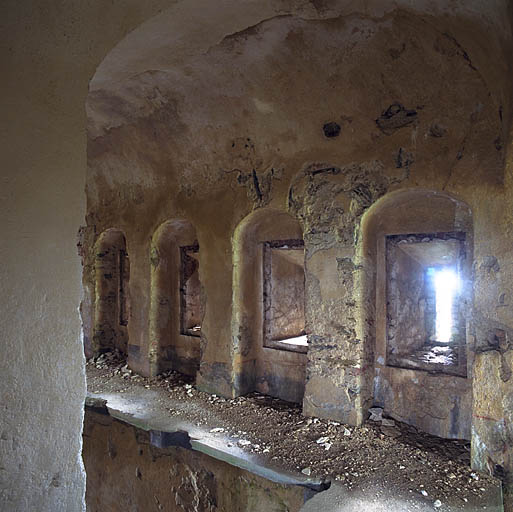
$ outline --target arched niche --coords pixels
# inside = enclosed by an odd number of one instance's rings
[[[473,232],[472,213],[467,204],[445,193],[421,189],[407,189],[393,192],[380,199],[365,213],[362,223],[361,255],[363,264],[369,269],[362,284],[367,303],[362,306],[367,325],[373,325],[375,330],[368,338],[375,341],[374,352],[374,405],[383,407],[386,414],[440,437],[469,439],[472,413],[471,353],[468,349],[468,323],[471,312],[472,288],[471,273],[473,257]],[[449,333],[445,339],[436,326],[444,310],[444,299],[450,296],[450,311],[444,311],[450,316]],[[441,291],[434,286],[433,275],[440,276],[448,282],[447,275],[456,276],[459,285]]]
[[[267,208],[257,210],[244,219],[237,228],[233,237],[234,269],[233,284],[234,288],[232,332],[235,343],[234,368],[237,394],[242,394],[256,390],[262,393],[293,402],[301,402],[304,394],[307,342],[305,330],[304,292],[304,249],[302,229],[298,221],[285,212],[275,209]]]
[[[130,270],[125,238],[124,234],[119,229],[108,229],[99,236],[95,245],[94,264],[95,287],[94,348],[96,353],[116,349],[125,354],[127,353],[128,337],[128,325],[130,312],[129,303],[129,280]]]
[[[164,222],[155,232],[152,238],[150,259],[151,263],[150,346],[150,367],[152,375],[171,369],[194,377],[199,366],[200,352],[201,324],[203,317],[203,309],[201,301],[201,287],[199,270],[200,258],[196,230],[188,220],[177,219]]]

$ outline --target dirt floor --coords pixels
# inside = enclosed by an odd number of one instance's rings
[[[301,416],[300,406],[255,393],[234,399],[226,399],[198,391],[193,387],[193,380],[174,372],[168,372],[153,379],[146,379],[131,372],[117,355],[109,353],[87,362],[88,391],[94,393],[124,393],[140,386],[158,391],[161,403],[172,405],[169,410],[170,416],[178,416],[211,432],[229,436],[231,441],[247,452],[260,454],[282,468],[336,481],[350,489],[363,485],[368,481],[382,481],[383,485],[404,492],[423,496],[432,501],[434,507],[456,506],[477,501],[493,486],[497,487],[497,481],[488,476],[470,470],[470,443],[466,441],[442,439],[418,432],[415,428],[386,418],[381,421],[369,421],[361,427],[348,427],[336,422]]]

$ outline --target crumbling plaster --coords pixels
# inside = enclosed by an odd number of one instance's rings
[[[77,343],[79,326],[76,310],[79,294],[78,265],[72,245],[83,212],[82,191],[85,163],[84,106],[88,82],[98,64],[114,45],[140,24],[149,27],[152,38],[143,30],[135,31],[127,38],[142,73],[154,62],[139,53],[141,35],[151,53],[157,45],[178,63],[195,54],[185,33],[200,34],[208,47],[220,42],[228,34],[239,32],[277,14],[289,14],[291,5],[298,5],[306,17],[332,16],[342,2],[223,2],[209,9],[211,2],[187,1],[113,2],[74,2],[63,7],[51,2],[3,1],[1,3],[1,31],[8,44],[2,45],[4,114],[1,144],[5,162],[1,192],[2,258],[1,283],[4,297],[0,317],[3,332],[1,441],[2,461],[0,501],[12,510],[80,510],[84,479],[79,463],[80,433],[84,387],[81,351]],[[510,259],[511,219],[506,205],[510,202],[512,166],[509,134],[511,67],[509,63],[511,11],[505,2],[475,2],[446,3],[437,7],[438,2],[394,3],[427,15],[442,30],[450,30],[490,88],[495,106],[503,105],[503,146],[507,151],[506,188],[500,189],[496,166],[485,158],[471,166],[464,160],[460,175],[471,176],[474,192],[469,185],[465,193],[481,205],[475,212],[476,258],[475,303],[485,328],[488,322],[507,332],[513,321],[507,298],[507,283],[513,279]],[[345,113],[345,109],[329,104],[308,127],[304,138],[295,142],[295,128],[276,139],[280,146],[291,140],[286,159],[286,178],[279,182],[283,160],[275,157],[226,157],[222,168],[230,171],[245,163],[240,172],[233,172],[235,192],[228,197],[238,210],[231,221],[217,220],[207,228],[198,226],[198,233],[212,254],[203,261],[206,288],[230,290],[231,274],[229,237],[221,240],[251,208],[237,182],[251,183],[253,160],[266,183],[273,183],[272,201],[281,208],[285,204],[290,176],[308,162],[325,161],[344,167],[350,162],[369,162],[364,143],[359,154],[346,153],[335,143],[344,140],[344,148],[359,148],[355,142],[367,129],[350,138],[325,141],[320,134],[321,124]],[[85,240],[94,239],[104,227],[138,226],[139,234],[125,229],[129,244],[140,257],[131,263],[142,269],[148,264],[148,247],[138,251],[134,248],[147,242],[158,225],[178,211],[193,187],[185,181],[181,188],[171,185],[157,194],[146,190],[153,180],[138,181],[143,167],[125,146],[125,160],[114,159],[96,176],[121,195],[104,199],[113,211],[102,210],[101,221],[90,217]],[[383,2],[344,2],[345,13],[355,12],[364,18],[383,15]],[[216,321],[209,311],[211,333],[223,340],[230,339],[226,318]],[[135,68],[112,52],[99,71],[110,70],[117,59],[131,77]],[[123,214],[122,226],[117,226],[114,210],[125,203],[135,210],[133,219]],[[118,187],[117,168],[127,172],[135,168],[128,190]],[[272,113],[272,105],[257,97],[253,103],[262,115]],[[227,145],[237,136],[240,144],[246,135],[239,125],[232,134],[226,131]],[[131,294],[146,293],[137,274],[131,284]],[[230,310],[230,291],[219,296],[219,307]],[[207,178],[211,170],[199,164],[183,170],[195,175],[202,169]],[[217,207],[206,202],[201,215],[216,217]],[[122,101],[106,112],[105,119],[117,119]],[[376,116],[389,105],[380,97],[372,109]],[[489,350],[478,357],[492,364],[498,350]],[[143,210],[138,206],[148,193],[154,209]],[[386,162],[396,156],[403,141],[395,141]],[[462,80],[461,96],[476,93]],[[302,110],[293,126],[307,126]],[[446,185],[449,190],[460,188],[459,177]],[[352,258],[352,249],[340,249],[341,258]],[[168,190],[179,192],[171,207]],[[363,77],[355,84],[365,88],[370,82]],[[148,311],[140,308],[139,328]],[[166,44],[165,34],[175,37],[175,44]],[[422,184],[422,178],[412,177],[410,185]],[[222,199],[224,195],[213,187],[212,196]],[[504,440],[505,431],[498,426],[497,437]],[[175,119],[170,115],[162,117],[163,125]],[[207,345],[205,354],[213,360],[213,350]],[[402,91],[388,91],[392,101]],[[167,6],[171,8],[143,24]],[[341,138],[353,132],[351,128],[342,131]],[[511,388],[506,386],[504,397],[511,396]],[[325,254],[333,256],[338,249],[331,248]],[[423,160],[417,150],[416,159],[420,166]],[[155,137],[154,150],[162,143]],[[453,151],[462,145],[450,143]],[[378,153],[386,154],[386,143]],[[120,126],[128,121],[121,115]],[[433,75],[422,77],[428,83]]]
[[[88,226],[93,235],[112,225],[120,226],[131,245],[133,307],[137,310],[129,325],[131,342],[140,345],[142,357],[129,360],[133,368],[147,374],[149,281],[149,241],[157,226],[169,218],[187,218],[196,226],[201,250],[200,274],[206,297],[198,386],[227,396],[238,392],[239,364],[234,354],[232,287],[233,234],[238,222],[254,209],[270,207],[288,211],[300,221],[304,234],[306,253],[306,316],[309,345],[304,413],[360,424],[373,400],[375,326],[372,319],[374,296],[367,282],[371,272],[361,218],[377,200],[395,190],[423,187],[448,193],[470,205],[474,220],[475,260],[473,346],[496,351],[481,333],[513,324],[510,309],[504,306],[510,261],[505,234],[511,231],[507,207],[510,175],[505,170],[511,112],[510,95],[511,64],[506,56],[511,33],[505,4],[454,3],[449,11],[430,1],[383,8],[383,3],[301,2],[246,2],[231,6],[231,18],[207,3],[185,24],[180,14],[184,4],[149,21],[120,43],[102,63],[92,81],[88,104],[89,132],[88,157]],[[339,136],[328,138],[322,128],[327,122],[340,125]],[[465,414],[470,415],[468,386],[463,386]],[[498,266],[506,279],[497,279]]]

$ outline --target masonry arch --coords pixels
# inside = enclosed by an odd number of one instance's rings
[[[128,325],[130,313],[129,302],[129,281],[130,269],[125,237],[119,229],[112,228],[102,232],[96,241],[94,255],[95,297],[95,307],[93,344],[95,353],[117,349],[126,356],[128,341]]]
[[[240,222],[233,237],[233,313],[232,330],[235,342],[234,368],[239,377],[239,393],[246,393],[254,390],[292,402],[301,402],[304,393],[307,343],[304,304],[304,249],[302,229],[298,221],[286,212],[271,208],[264,208],[253,212]]]
[[[201,324],[203,317],[203,307],[201,301],[201,287],[199,269],[199,247],[195,228],[188,220],[174,219],[165,222],[158,227],[153,236],[150,250],[151,278],[150,317],[150,371],[153,376],[165,370],[172,369],[194,377],[199,366],[200,352]]]
[[[447,193],[424,189],[406,189],[390,193],[379,200],[366,212],[362,220],[360,256],[368,271],[363,274],[362,290],[368,301],[363,308],[366,325],[374,326],[367,339],[375,346],[368,348],[374,370],[373,404],[383,407],[387,415],[440,437],[469,439],[472,414],[472,385],[471,380],[472,354],[468,349],[469,332],[468,325],[472,309],[473,222],[471,209],[466,203]],[[435,323],[440,322],[441,299],[452,295],[450,311],[446,311],[451,318],[450,335],[443,341]],[[454,272],[458,281],[457,292],[434,289],[433,276],[438,272]]]

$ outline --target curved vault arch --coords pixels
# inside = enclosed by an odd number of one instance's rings
[[[164,222],[156,229],[151,242],[150,255],[151,277],[150,286],[149,357],[151,374],[155,375],[170,368],[195,377],[199,366],[200,352],[200,332],[190,332],[186,324],[188,320],[201,325],[202,311],[199,277],[199,248],[196,231],[192,223],[184,219],[172,219]],[[193,318],[186,318],[186,312],[193,308]],[[191,282],[195,285],[192,293],[186,294]],[[194,267],[190,269],[183,268],[187,262]],[[186,304],[187,298],[193,296],[192,303]]]
[[[101,63],[91,82],[91,93],[95,94],[103,87],[115,87],[127,77],[146,71],[148,65],[157,70],[166,68],[169,62],[174,63],[183,61],[194,55],[197,50],[208,51],[209,45],[215,44],[227,36],[244,30],[267,18],[291,13],[288,8],[284,8],[275,1],[258,1],[244,2],[226,1],[216,4],[216,13],[211,13],[212,3],[205,0],[197,1],[189,0],[177,4],[156,17],[149,20],[124,39]],[[481,8],[490,10],[485,13],[479,12],[479,7],[473,4],[462,2],[456,6],[455,12],[463,18],[480,16],[485,23],[491,19],[490,25],[500,26],[501,38],[506,30],[511,35],[511,28],[505,29],[505,24],[509,24],[510,16],[504,16],[503,3],[480,3]],[[471,43],[472,33],[461,45],[472,49],[469,53],[480,70],[488,55],[497,54],[489,49],[498,47],[495,43],[481,49],[475,49],[482,41],[477,38],[475,43]],[[383,2],[370,2],[357,1],[352,3],[347,9],[368,16],[384,16]],[[298,15],[313,19],[332,16],[333,12],[321,13],[313,12],[313,7],[309,10],[297,10]],[[427,9],[418,11],[430,14],[440,14],[435,2],[426,2],[418,9]],[[170,58],[162,58],[162,52],[154,52],[154,59],[150,61],[145,58],[156,46],[160,46]],[[203,31],[205,46],[200,46],[198,34]],[[496,68],[496,73],[490,73],[490,77],[498,77],[501,66],[491,66]],[[412,2],[395,2],[394,8],[406,5]],[[490,82],[500,83],[501,79],[490,78]],[[350,12],[341,10],[338,15],[348,14]],[[364,260],[369,256],[364,254],[360,257]],[[361,249],[367,248],[364,240]],[[212,24],[208,24],[208,18],[212,19]],[[196,45],[189,44],[196,39]],[[144,48],[145,52],[139,52],[140,48]],[[191,40],[188,33],[194,34]],[[240,15],[233,15],[236,10]],[[374,212],[372,207],[368,213]],[[243,6],[245,12],[240,11]],[[115,112],[115,105],[111,112]]]
[[[413,425],[424,431],[443,437],[469,439],[472,419],[472,387],[471,372],[473,357],[468,348],[470,341],[468,325],[472,311],[473,218],[471,209],[467,203],[448,193],[431,189],[412,188],[393,191],[376,201],[362,217],[358,261],[365,269],[358,284],[362,303],[361,328],[367,341],[366,350],[370,371],[367,376],[375,405],[383,406],[387,414]],[[426,313],[416,307],[408,309],[401,301],[403,316],[395,317],[393,306],[396,297],[389,291],[395,288],[391,259],[396,257],[389,247],[390,240],[405,234],[409,241],[422,247],[423,265],[431,264],[434,250],[448,250],[444,245],[445,233],[450,237],[462,235],[462,240],[457,242],[462,259],[459,264],[462,284],[461,299],[464,339],[460,348],[459,368],[416,367],[404,362],[398,363],[391,355],[391,350],[400,350],[406,335],[401,326],[412,328],[408,323],[416,314],[421,315],[415,325],[423,326]],[[402,277],[417,269],[401,266]],[[413,281],[406,280],[413,298]],[[418,287],[425,281],[417,279]]]
[[[277,317],[269,313],[269,308],[276,308],[275,303],[292,300],[301,307],[287,319],[287,323],[302,322],[303,327],[296,327],[296,331],[304,328],[304,254],[302,229],[298,220],[285,211],[273,208],[261,208],[247,215],[239,224],[235,230],[232,238],[233,268],[232,330],[234,371],[238,394],[243,394],[255,390],[293,402],[301,402],[304,392],[304,384],[306,365],[306,354],[293,346],[289,347],[272,342],[272,324],[278,324]],[[277,276],[280,271],[281,281],[276,281],[275,288],[285,291],[282,295],[275,297],[272,307],[266,298],[273,294],[266,284],[277,278],[270,275],[271,270],[266,257],[266,245],[274,241],[279,245],[289,247],[298,242],[298,250],[292,249],[294,261],[299,256],[303,262],[284,263],[286,271],[272,270]],[[286,288],[297,291],[298,278],[301,280],[303,298],[288,294]],[[290,336],[300,334],[291,332]]]
[[[94,292],[95,296],[93,342],[93,353],[116,349],[126,355],[128,342],[129,302],[129,279],[130,271],[125,234],[118,228],[109,228],[102,232],[98,237],[94,245],[94,271],[95,281]]]
[[[243,31],[275,16],[295,15],[310,19],[326,19],[342,16],[358,15],[379,18],[396,9],[403,9],[412,13],[434,16],[446,13],[467,20],[478,20],[486,26],[493,27],[498,37],[507,41],[512,32],[510,7],[507,1],[474,4],[464,3],[444,7],[435,1],[419,2],[414,5],[408,0],[399,0],[388,5],[380,0],[369,1],[363,0],[336,3],[319,11],[315,6],[299,1],[286,5],[272,0],[249,0],[242,3],[236,0],[220,0],[214,4],[208,0],[182,0],[145,21],[119,41],[104,58],[97,68],[90,82],[90,90],[94,90],[150,69],[155,70],[169,68],[195,54],[204,52],[227,36]]]

